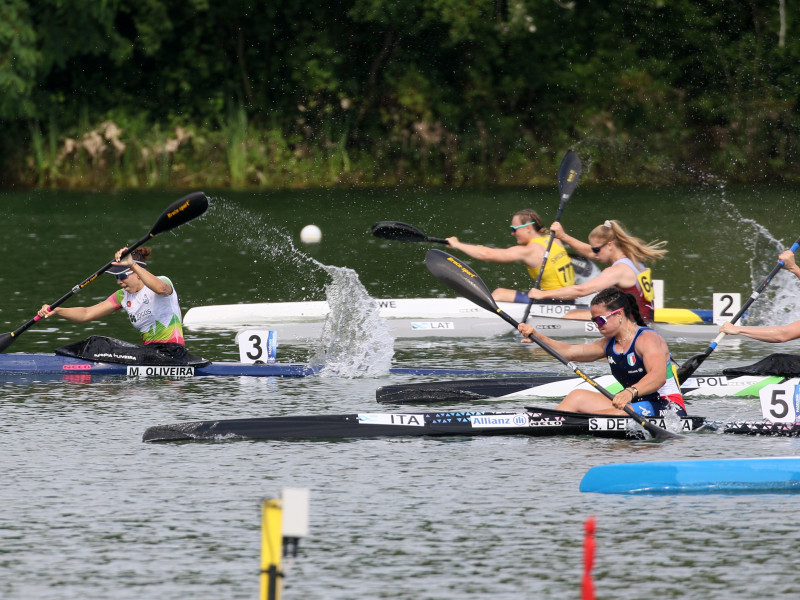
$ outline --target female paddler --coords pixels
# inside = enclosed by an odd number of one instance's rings
[[[126,256],[120,257],[127,247],[116,251],[114,264],[106,272],[115,276],[120,289],[95,305],[84,307],[57,307],[51,310],[50,306],[44,304],[38,312],[39,317],[49,318],[55,315],[73,322],[86,322],[102,318],[122,309],[138,332],[144,345],[140,347],[101,336],[93,336],[86,340],[57,350],[56,352],[88,359],[131,364],[196,364],[200,366],[209,362],[190,354],[186,351],[178,296],[170,279],[165,276],[157,276],[147,269],[147,260],[151,253],[150,247],[140,247]]]
[[[516,239],[516,245],[508,248],[492,248],[487,246],[464,243],[454,236],[446,238],[449,247],[460,251],[475,259],[500,263],[522,262],[526,265],[530,277],[536,282],[540,272],[546,247],[549,242],[549,230],[542,226],[542,221],[537,212],[531,209],[523,209],[513,215],[510,226],[511,234]],[[575,274],[571,259],[562,245],[554,240],[540,284],[542,290],[551,290],[573,285],[575,281]],[[495,301],[529,303],[527,292],[505,288],[497,288],[491,293]]]
[[[530,342],[527,336],[535,336],[571,361],[587,362],[607,359],[613,376],[625,387],[610,400],[596,390],[572,390],[556,408],[563,411],[608,414],[624,414],[623,407],[630,403],[634,411],[644,416],[662,416],[667,410],[674,410],[677,415],[686,415],[685,406],[667,344],[660,334],[646,326],[642,318],[635,297],[614,287],[610,287],[601,291],[592,299],[590,307],[591,317],[603,337],[589,344],[574,345],[554,340],[540,334],[530,325],[521,322],[518,329],[525,337],[524,341]]]
[[[654,317],[654,294],[652,283],[651,270],[644,264],[663,258],[667,251],[662,247],[667,243],[663,241],[648,243],[629,234],[617,220],[606,220],[603,224],[594,228],[588,235],[588,244],[566,234],[559,222],[555,222],[550,226],[556,238],[569,245],[580,255],[611,265],[603,270],[597,277],[580,284],[547,291],[531,289],[528,296],[535,300],[570,300],[593,293],[608,287],[613,286],[636,297],[642,319],[652,321]],[[566,318],[577,319],[590,319],[589,312],[584,309],[576,309],[567,313]]]

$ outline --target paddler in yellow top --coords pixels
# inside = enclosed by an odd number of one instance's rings
[[[511,234],[516,240],[517,245],[504,249],[464,243],[459,241],[457,237],[446,237],[449,247],[463,252],[474,259],[500,263],[523,262],[527,267],[529,275],[535,282],[538,278],[546,248],[549,242],[549,230],[542,226],[542,221],[537,212],[531,209],[523,209],[514,214],[511,221]],[[550,290],[572,285],[576,282],[571,259],[564,247],[554,239],[540,284],[541,290]],[[495,301],[529,303],[528,292],[504,288],[497,288],[491,293]]]

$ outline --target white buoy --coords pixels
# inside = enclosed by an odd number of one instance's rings
[[[303,227],[300,233],[300,238],[302,242],[307,244],[318,243],[321,241],[322,233],[319,227],[313,224],[311,225],[307,225]]]

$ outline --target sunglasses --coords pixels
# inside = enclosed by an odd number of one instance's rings
[[[536,225],[536,222],[531,222],[527,223],[518,225],[510,225],[510,229],[513,231],[517,231],[516,230],[529,225]]]
[[[126,272],[120,273],[115,276],[118,281],[120,281],[124,280],[128,278],[128,276],[132,274],[132,270],[127,270]]]
[[[598,327],[602,327],[606,325],[608,321],[611,316],[624,310],[624,307],[621,307],[605,315],[593,317],[591,319]]]
[[[606,245],[610,242],[606,242],[598,246],[592,246],[590,247],[593,253],[595,254],[599,254],[600,250]]]

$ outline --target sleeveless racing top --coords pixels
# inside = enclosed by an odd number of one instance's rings
[[[632,269],[637,278],[637,282],[633,287],[625,288],[618,286],[621,291],[632,294],[636,298],[641,316],[647,321],[653,321],[654,317],[654,310],[653,301],[655,296],[651,276],[651,270],[647,268],[641,263],[634,264],[632,260],[626,257],[615,261],[611,266],[619,264],[623,264]]]
[[[556,289],[575,284],[574,268],[571,260],[567,252],[558,242],[554,241],[551,247],[550,254],[546,263],[540,286],[540,290],[547,290]],[[532,239],[528,244],[540,244],[545,250],[549,241],[549,236]],[[535,282],[538,277],[542,266],[534,267],[527,267],[530,276]]]
[[[635,350],[636,341],[642,332],[655,331],[647,327],[639,327],[628,347],[623,353],[617,353],[614,349],[615,339],[611,338],[606,342],[605,351],[612,374],[625,388],[636,385],[646,374],[645,366],[642,358]],[[656,392],[637,397],[634,402],[645,401],[652,401],[661,399],[673,402],[685,410],[685,406],[680,388],[674,363],[670,360],[667,365],[666,380],[663,386]]]
[[[181,315],[177,294],[171,280],[165,276],[158,276],[174,290],[169,296],[160,296],[146,286],[134,293],[129,293],[122,289],[118,290],[108,298],[118,309],[122,308],[126,311],[133,326],[139,331],[144,344],[157,343],[170,343],[185,344],[182,326]]]

